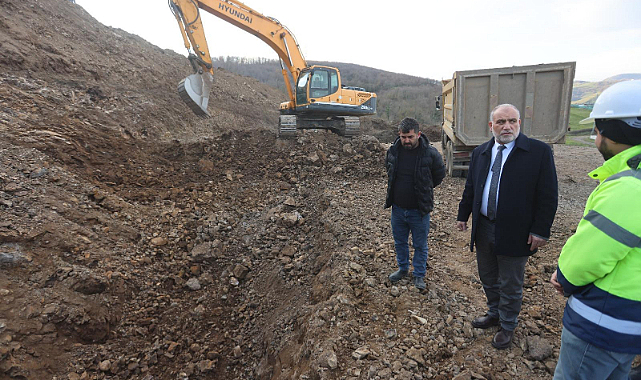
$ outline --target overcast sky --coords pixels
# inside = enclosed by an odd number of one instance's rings
[[[641,0],[531,0],[526,2],[517,0],[373,1],[328,0],[311,2],[245,0],[245,4],[263,14],[277,19],[293,33],[307,61],[328,61],[352,63],[393,72],[440,80],[451,77],[454,71],[572,61],[576,61],[575,80],[598,81],[614,75],[626,73],[641,73]],[[101,23],[135,34],[160,47],[186,54],[178,26],[165,0],[75,0]],[[256,37],[204,11],[203,22],[212,56],[264,57],[277,60],[277,54]]]

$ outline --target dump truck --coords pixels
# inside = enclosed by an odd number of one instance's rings
[[[463,71],[454,72],[452,79],[442,80],[442,93],[437,100],[437,108],[443,108],[442,137],[442,147],[448,175],[455,177],[465,176],[469,167],[472,150],[493,137],[488,124],[490,111],[499,104],[510,103],[517,107],[521,114],[521,133],[549,144],[564,143],[568,125],[573,83],[576,63],[572,62],[558,63]]]

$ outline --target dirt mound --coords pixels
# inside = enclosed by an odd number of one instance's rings
[[[92,124],[99,123],[106,129],[152,140],[194,139],[231,129],[273,128],[278,117],[277,106],[282,99],[282,93],[249,78],[236,76],[222,70],[218,71],[210,101],[213,117],[206,120],[194,118],[183,105],[175,89],[179,81],[192,72],[188,62],[182,55],[153,46],[135,35],[99,24],[79,6],[63,0],[49,1],[22,1],[3,0],[0,24],[0,65],[6,73],[31,80],[24,86],[33,86],[41,98],[49,100],[58,117],[81,117]]]
[[[447,178],[437,190],[431,230],[428,292],[420,294],[405,282],[393,287],[386,279],[395,265],[388,210],[382,210],[386,182],[383,144],[395,137],[395,127],[373,117],[363,123],[367,134],[350,140],[325,132],[307,131],[294,140],[276,141],[277,107],[284,95],[255,81],[218,70],[211,102],[212,119],[196,119],[181,102],[174,88],[191,71],[185,57],[160,49],[128,33],[102,26],[69,0],[0,0],[0,374],[2,378],[31,379],[370,379],[472,379],[548,378],[558,354],[562,302],[547,283],[559,249],[581,216],[583,203],[594,185],[583,173],[600,162],[593,150],[559,146],[555,151],[561,186],[561,202],[551,244],[528,264],[524,310],[514,346],[504,356],[490,347],[491,332],[471,329],[470,319],[484,311],[484,300],[466,235],[453,231],[456,206],[463,187],[463,179]],[[437,127],[425,128],[431,141],[439,141]]]
[[[382,119],[374,117],[366,117],[361,123],[364,134],[370,135],[376,137],[381,143],[392,143],[398,135],[398,122],[392,123]],[[426,135],[433,144],[441,141],[441,130],[440,126],[434,125],[429,126],[421,125],[420,128],[421,132]]]

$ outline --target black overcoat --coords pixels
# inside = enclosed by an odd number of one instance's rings
[[[517,138],[514,146],[503,167],[500,180],[495,229],[495,255],[526,256],[533,254],[527,242],[530,233],[548,239],[558,204],[558,184],[552,150],[548,145],[538,140],[531,139],[522,133]],[[480,215],[481,199],[489,170],[494,139],[493,138],[473,150],[464,191],[459,205],[457,221],[466,221],[472,213],[472,221],[470,250],[473,251],[475,236]]]

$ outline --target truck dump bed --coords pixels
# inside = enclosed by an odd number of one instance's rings
[[[549,143],[562,143],[568,128],[569,114],[575,67],[575,62],[558,63],[455,72],[452,80],[444,83],[443,90],[444,119],[443,126],[444,132],[452,141],[454,146],[478,146],[492,137],[488,125],[489,112],[497,105],[507,103],[515,105],[521,112],[521,131],[528,136]]]

